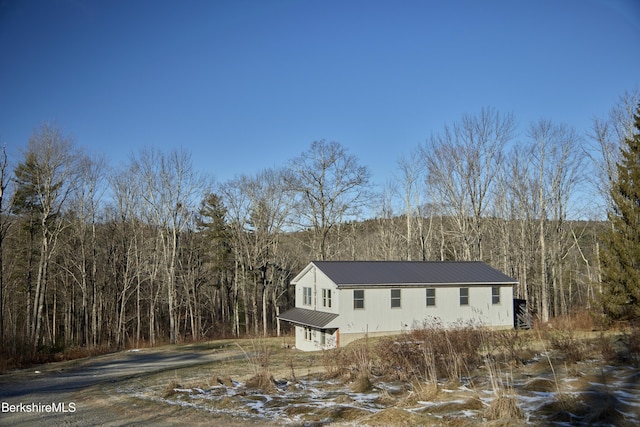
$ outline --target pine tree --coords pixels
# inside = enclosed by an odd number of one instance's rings
[[[621,149],[622,157],[617,166],[617,180],[612,187],[611,194],[612,208],[608,214],[610,226],[603,236],[603,252],[602,256],[603,278],[603,291],[602,300],[604,312],[612,319],[629,320],[640,319],[640,105],[638,105],[634,119],[635,133],[624,140]]]

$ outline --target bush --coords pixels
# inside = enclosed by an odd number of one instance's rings
[[[551,348],[559,352],[567,362],[574,363],[584,360],[586,353],[586,347],[584,341],[576,338],[571,330],[567,331],[556,331],[549,336],[550,344]]]
[[[603,322],[601,318],[596,315],[593,311],[587,310],[581,310],[571,313],[570,315],[558,316],[552,319],[550,323],[555,329],[579,331],[594,331],[603,328]]]
[[[177,393],[176,390],[182,387],[177,381],[177,380],[174,379],[170,381],[169,382],[166,387],[163,394],[165,398],[171,397]]]
[[[633,358],[637,359],[640,358],[640,325],[634,324],[631,328],[628,339],[628,344],[629,352]]]
[[[438,378],[446,378],[451,381],[459,381],[470,370],[467,368],[478,366],[481,361],[479,350],[482,346],[484,330],[473,325],[456,325],[451,328],[445,328],[438,319],[425,323],[420,327],[402,335],[381,340],[376,349],[377,356],[380,360],[380,366],[386,374],[397,376],[399,380],[423,379],[430,382],[437,382]]]
[[[486,410],[485,413],[486,418],[490,420],[520,420],[524,419],[524,412],[518,405],[517,400],[515,396],[508,396],[500,396],[492,401]]]
[[[493,331],[489,337],[491,340],[491,347],[500,354],[505,362],[520,364],[524,362],[523,358],[526,348],[527,341],[525,339],[522,331],[516,329],[514,330],[507,330]]]

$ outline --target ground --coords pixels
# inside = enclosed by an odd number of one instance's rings
[[[634,361],[605,361],[583,346],[581,357],[569,357],[572,350],[555,342],[554,349],[534,343],[536,336],[520,334],[517,362],[500,362],[496,355],[485,354],[477,366],[465,366],[457,379],[445,378],[429,381],[418,375],[408,375],[404,367],[394,374],[383,361],[348,348],[335,352],[304,353],[291,348],[293,338],[212,341],[207,343],[128,351],[71,362],[54,363],[0,376],[0,403],[57,403],[74,404],[75,412],[53,413],[0,413],[0,425],[113,425],[334,425],[452,425],[459,426],[500,425],[637,425],[640,421],[640,373]],[[352,349],[375,349],[392,342],[371,340]],[[598,334],[587,337],[562,341],[576,346],[584,340],[598,340]],[[617,338],[609,337],[608,342],[617,343]]]

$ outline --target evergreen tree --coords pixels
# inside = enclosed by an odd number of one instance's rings
[[[618,174],[611,191],[612,208],[608,215],[610,226],[603,236],[604,248],[602,256],[603,276],[603,291],[602,300],[604,312],[612,319],[632,320],[640,318],[640,105],[638,105],[634,119],[635,133],[624,140],[621,149],[622,157],[617,166]]]
[[[202,201],[197,222],[198,230],[202,232],[207,243],[207,253],[216,270],[222,270],[229,266],[231,255],[230,232],[226,220],[227,210],[220,196],[216,194],[211,193]]]

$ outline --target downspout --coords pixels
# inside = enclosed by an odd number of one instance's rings
[[[314,311],[317,310],[317,279],[316,277],[317,269],[314,265],[313,271],[314,275],[313,288],[313,304],[312,306]]]

